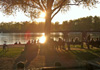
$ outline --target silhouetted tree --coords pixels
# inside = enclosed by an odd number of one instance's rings
[[[39,13],[41,11],[45,11],[46,12],[45,25],[45,32],[47,36],[49,36],[51,28],[51,21],[56,14],[60,11],[63,10],[63,11],[67,11],[70,7],[72,5],[77,5],[78,6],[83,5],[85,7],[89,7],[94,6],[97,2],[99,0],[0,0],[0,4],[1,4],[3,10],[7,12],[7,14],[11,14],[11,13],[16,11],[14,10],[19,10],[19,8],[22,9],[26,14],[27,12],[31,14],[29,15],[28,13],[28,16],[32,18],[32,17],[36,17],[40,14],[36,14]]]

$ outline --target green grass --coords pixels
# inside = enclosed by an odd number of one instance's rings
[[[91,50],[85,49],[77,49],[79,50],[76,49],[68,51],[69,50],[56,50],[59,52],[56,54],[63,55],[59,57],[64,57],[61,59],[65,58],[67,60],[65,61],[71,60],[71,59],[76,61],[77,59],[79,61],[79,65],[81,62],[81,64],[85,64],[84,60],[85,61],[94,60],[97,58],[100,58],[100,49],[99,48],[97,49],[89,49]],[[18,61],[21,60],[22,61],[23,59],[24,61],[23,56],[23,55],[21,55],[23,49],[25,48],[23,47],[11,47],[13,48],[8,48],[10,49],[6,52],[3,52],[1,47],[0,49],[0,59],[1,57],[0,62],[1,62],[0,67],[4,68],[8,68],[6,67],[11,68],[12,68],[14,63],[18,60]],[[41,63],[40,64],[41,67],[43,63],[42,64],[42,59],[44,62],[44,56],[46,56],[48,58],[47,56],[52,53],[47,51],[49,50],[46,50],[48,53],[48,54],[41,57],[42,58],[37,58],[35,62],[32,62],[34,63],[30,65],[30,66],[34,66],[36,62],[36,64],[37,64]],[[54,49],[53,52],[55,53]],[[56,58],[58,57],[53,56]],[[80,48],[79,45],[78,48]],[[46,53],[47,52],[43,53],[46,54]],[[39,54],[38,57],[40,57]],[[44,50],[46,49],[42,50],[44,51]],[[22,56],[22,57],[19,57],[21,56]],[[37,66],[39,65],[35,65]],[[52,62],[52,59],[51,60]]]
[[[100,49],[93,49],[89,50],[85,49],[83,50],[71,50],[70,53],[71,53],[79,60],[92,60],[98,58],[100,58]]]
[[[75,49],[77,50],[71,50],[70,52],[66,51],[66,54],[69,53],[72,55],[76,56],[74,57],[77,58],[79,60],[92,60],[96,58],[100,57],[100,49],[94,49],[86,50],[88,49],[79,50]],[[0,49],[0,57],[14,58],[15,58],[20,55],[21,55],[22,51],[24,48],[25,47],[15,47],[11,48],[8,48],[10,49],[6,52],[3,52],[1,47]],[[75,46],[78,48],[80,48],[80,46]],[[73,47],[72,45],[71,47]]]
[[[24,48],[22,47],[11,47],[13,48],[9,48],[9,50],[5,52],[1,50],[3,49],[1,47],[0,49],[0,57],[6,57],[13,58],[19,56]]]
[[[70,46],[71,50],[70,52],[66,51],[66,53],[73,55],[76,59],[78,59],[78,60],[86,60],[87,62],[88,60],[93,60],[97,58],[100,58],[100,48],[97,48],[97,49],[96,48],[94,49],[95,48],[87,49],[87,46],[85,44],[84,47],[85,49],[81,49],[81,46],[80,45],[75,45],[74,47],[73,45]],[[67,45],[65,47],[68,48]],[[71,49],[74,48],[74,50]],[[80,50],[78,48],[80,48]],[[76,50],[75,49],[76,49]],[[78,49],[78,50],[77,49]]]

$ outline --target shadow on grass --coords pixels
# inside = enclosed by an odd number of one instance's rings
[[[86,60],[87,61],[92,60],[96,58],[99,58],[100,57],[96,52],[95,54],[93,50],[83,50],[85,51],[79,50],[71,50],[71,53],[73,53],[77,59],[82,60]]]
[[[59,59],[58,53],[53,47],[49,45],[50,46],[44,45],[41,47],[40,46],[40,51],[39,55],[42,56],[44,56],[45,60],[44,65],[44,67],[51,67],[55,65],[55,62],[61,61]]]
[[[25,47],[25,49],[22,53],[21,51],[21,54],[15,61],[13,65],[13,69],[16,69],[17,66],[16,66],[18,62],[23,62],[25,64],[25,68],[27,68],[33,59],[35,59],[36,55],[37,57],[38,48],[37,48],[32,45],[28,45],[28,47]],[[26,49],[26,48],[27,48],[28,49]]]
[[[21,61],[24,62],[26,61],[25,56],[25,52],[22,52],[20,56],[16,59],[13,65],[13,69],[16,69],[16,64]]]

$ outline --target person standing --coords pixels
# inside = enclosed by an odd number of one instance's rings
[[[7,47],[6,41],[4,41],[3,48],[4,53],[5,52]]]

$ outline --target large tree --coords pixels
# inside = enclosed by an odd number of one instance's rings
[[[32,18],[33,17],[37,17],[39,12],[43,11],[46,12],[45,23],[45,33],[48,37],[49,36],[51,28],[51,21],[56,14],[60,11],[65,11],[69,10],[70,6],[75,5],[80,6],[81,5],[85,7],[91,7],[92,5],[92,7],[96,5],[96,3],[100,0],[0,0],[0,2],[1,6],[0,6],[3,11],[4,12],[8,14],[13,14],[11,13],[17,11],[15,10],[20,10],[20,9],[24,11],[26,13],[30,13],[26,15],[30,16]]]

